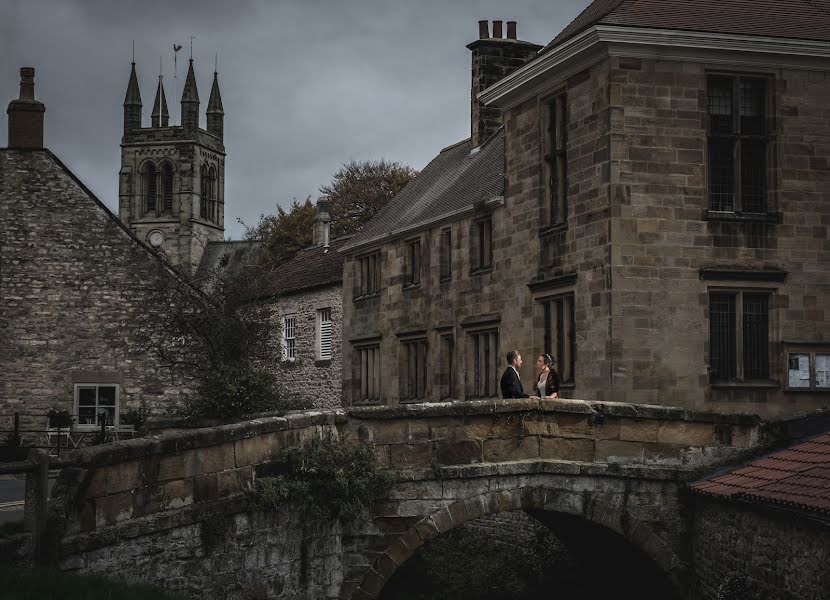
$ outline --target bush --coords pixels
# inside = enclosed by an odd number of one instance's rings
[[[45,569],[29,569],[2,567],[0,571],[0,597],[18,600],[111,600],[116,598],[120,600],[185,600],[180,596],[166,592],[155,587],[142,585],[130,585],[114,582],[100,576],[80,575]]]
[[[306,404],[300,401],[282,398],[274,374],[245,362],[238,362],[230,364],[219,365],[202,373],[199,379],[196,396],[186,404],[183,411],[186,416],[224,419],[239,418],[262,412],[291,410],[307,408]]]
[[[378,470],[373,447],[362,446],[352,449],[345,448],[329,431],[322,436],[315,436],[305,449],[293,448],[284,449],[282,454],[286,474],[259,479],[252,493],[255,505],[261,509],[275,511],[288,502],[296,504],[306,516],[350,520],[369,509],[373,501],[387,494],[392,482],[389,472]]]

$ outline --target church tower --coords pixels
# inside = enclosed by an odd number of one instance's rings
[[[217,72],[214,76],[207,112],[207,129],[200,129],[199,98],[192,58],[190,59],[181,101],[181,124],[171,126],[163,80],[160,74],[151,115],[150,127],[142,127],[142,105],[136,69],[133,62],[124,104],[124,128],[121,146],[121,168],[119,176],[119,216],[126,226],[140,239],[163,254],[167,260],[189,275],[196,272],[207,242],[224,240],[224,195],[225,151],[223,141],[223,112]]]

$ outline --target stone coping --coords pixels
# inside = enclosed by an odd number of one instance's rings
[[[756,415],[726,415],[694,412],[679,408],[656,405],[597,402],[567,399],[544,400],[534,399],[494,399],[490,400],[438,402],[390,406],[350,407],[343,409],[312,410],[277,416],[267,416],[216,426],[167,432],[151,436],[115,442],[111,444],[68,451],[60,458],[52,458],[51,466],[57,468],[73,465],[95,467],[138,459],[151,455],[171,453],[227,443],[269,433],[319,426],[334,426],[347,423],[349,419],[368,420],[413,419],[453,416],[465,416],[525,412],[580,414],[603,418],[608,417],[749,425],[757,425],[762,421]]]
[[[732,414],[728,415],[711,412],[698,412],[670,406],[592,401],[573,399],[528,399],[503,399],[404,404],[393,406],[370,406],[348,407],[345,410],[348,416],[364,419],[385,419],[476,415],[531,411],[595,415],[607,417],[623,417],[639,419],[653,419],[702,422],[722,424],[756,425],[762,422],[758,415],[744,414]]]

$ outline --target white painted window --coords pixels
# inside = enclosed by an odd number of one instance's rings
[[[332,356],[332,316],[331,307],[317,310],[318,352],[318,360],[331,360]]]
[[[296,357],[296,349],[295,345],[296,339],[296,315],[294,314],[283,316],[282,341],[282,359],[285,361],[294,361]]]
[[[106,425],[118,425],[120,414],[119,404],[120,396],[120,386],[116,384],[81,383],[74,385],[74,414],[76,418],[74,428],[82,430],[86,429],[93,430],[100,427],[102,421],[106,421]]]

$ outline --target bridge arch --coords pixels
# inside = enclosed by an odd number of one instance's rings
[[[509,490],[488,491],[463,499],[456,500],[423,517],[402,534],[397,536],[366,572],[351,596],[352,600],[377,599],[392,576],[423,544],[464,523],[488,515],[518,510],[530,513],[557,513],[579,518],[617,534],[638,549],[654,563],[676,590],[682,589],[686,574],[686,566],[670,545],[654,532],[651,526],[632,515],[624,506],[607,498],[601,493],[583,493],[536,486],[527,486]]]

